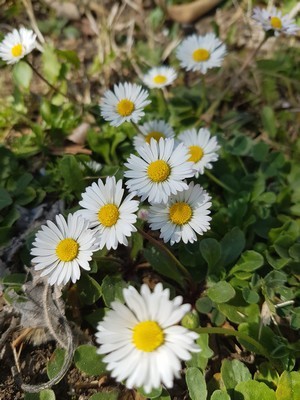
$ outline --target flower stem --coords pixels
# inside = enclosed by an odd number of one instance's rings
[[[227,191],[234,194],[236,192],[228,186],[213,175],[210,171],[206,170],[205,171],[205,175],[214,182],[221,187]]]
[[[52,84],[42,75],[40,73],[33,65],[34,64],[30,63],[26,58],[25,61],[31,68],[36,75],[45,83],[55,92],[61,95],[67,99],[73,101],[75,100],[71,98],[71,97],[66,94],[62,92]]]
[[[138,134],[140,134],[144,136],[144,135],[140,128],[135,122],[131,121],[131,122]]]
[[[258,52],[269,37],[269,36],[265,34],[264,38],[262,40],[254,50],[245,61],[244,63],[238,71],[236,75],[237,76],[238,76],[243,73],[243,72],[247,67],[253,59],[254,59]]]
[[[167,254],[172,260],[183,274],[186,280],[190,281],[191,283],[192,279],[190,274],[188,271],[183,265],[174,255],[170,250],[159,241],[154,238],[150,235],[142,230],[141,228],[137,227],[138,232],[146,239],[151,243],[157,248]]]
[[[194,331],[200,334],[206,333],[207,334],[218,334],[225,335],[234,336],[242,340],[243,340],[256,348],[259,353],[265,357],[272,363],[272,361],[273,361],[271,357],[265,349],[259,342],[248,335],[242,332],[237,331],[234,329],[230,329],[214,327],[199,327],[201,328],[194,329]]]

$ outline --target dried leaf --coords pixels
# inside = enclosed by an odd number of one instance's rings
[[[179,5],[169,6],[167,9],[170,18],[178,22],[183,23],[189,23],[194,21],[211,10],[223,0],[198,0],[191,3]]]

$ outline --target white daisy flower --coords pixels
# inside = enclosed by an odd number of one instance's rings
[[[189,71],[199,71],[204,74],[206,74],[207,70],[221,65],[226,53],[226,47],[221,40],[216,37],[214,33],[207,33],[206,35],[200,36],[195,34],[190,36],[183,40],[181,44],[177,47],[176,55],[182,67]]]
[[[187,190],[171,196],[166,204],[155,204],[150,206],[148,221],[152,230],[160,230],[160,236],[164,241],[165,243],[170,241],[171,246],[172,245],[182,240],[185,243],[191,242],[192,243],[196,241],[197,237],[196,233],[201,235],[208,230],[209,230],[211,217],[209,217],[211,204],[211,198],[205,190],[198,184],[194,185],[191,181]]]
[[[89,221],[91,228],[96,228],[96,236],[99,237],[99,244],[101,250],[105,245],[108,250],[117,248],[118,243],[128,245],[127,237],[130,237],[132,232],[137,231],[133,224],[137,221],[137,215],[134,214],[138,209],[139,201],[131,199],[135,196],[135,193],[130,193],[123,201],[124,190],[122,186],[122,180],[116,181],[115,177],[107,177],[105,185],[100,178],[97,183],[94,182],[91,186],[87,187],[85,192],[82,195],[82,201],[78,202],[83,209],[76,212]]]
[[[153,120],[143,124],[143,125],[139,126],[139,130],[143,133],[135,136],[133,140],[134,140],[134,146],[137,151],[140,146],[145,145],[145,142],[150,143],[151,137],[157,141],[161,138],[172,138],[175,136],[174,132],[172,128],[169,124],[162,120]]]
[[[19,30],[15,29],[11,32],[6,35],[3,40],[0,44],[0,58],[9,64],[13,64],[17,62],[24,57],[33,50],[36,46],[36,34],[31,30],[21,27]]]
[[[211,137],[208,129],[204,128],[200,128],[198,132],[194,129],[187,130],[181,133],[178,138],[189,150],[190,158],[188,159],[194,163],[193,168],[197,171],[195,175],[196,179],[200,174],[204,174],[204,168],[212,169],[212,162],[217,161],[218,157],[217,151],[220,149],[216,137]]]
[[[147,90],[143,89],[142,86],[125,82],[124,84],[121,83],[114,85],[114,91],[108,90],[105,92],[100,105],[101,113],[102,117],[107,121],[109,121],[112,126],[119,126],[124,122],[131,122],[137,123],[144,114],[143,110],[151,101],[147,99],[149,94]]]
[[[194,176],[195,171],[192,168],[193,163],[188,162],[189,157],[188,150],[183,144],[179,144],[175,149],[174,143],[174,139],[165,139],[161,138],[158,143],[155,139],[151,139],[150,144],[146,143],[138,149],[140,157],[131,155],[127,163],[123,164],[130,170],[124,172],[124,176],[130,179],[125,183],[130,191],[136,191],[143,201],[148,198],[149,202],[159,203],[162,202],[166,203],[169,196],[183,190],[187,189],[187,184],[182,181],[186,178]]]
[[[47,221],[47,225],[43,225],[36,235],[31,254],[35,257],[31,260],[35,264],[34,269],[38,271],[42,270],[41,276],[50,275],[48,280],[50,285],[59,284],[65,284],[71,280],[74,284],[80,277],[80,267],[88,271],[90,270],[89,261],[91,261],[93,252],[99,249],[93,231],[88,229],[89,223],[80,216],[69,214],[67,220],[60,214],[56,216],[56,224],[49,220]]]
[[[100,346],[97,352],[101,354],[106,354],[103,360],[107,365],[107,369],[118,382],[126,381],[125,385],[129,388],[138,387],[143,387],[147,394],[153,389],[157,388],[162,384],[169,388],[173,386],[174,377],[179,378],[181,370],[181,361],[191,359],[191,352],[199,352],[200,348],[194,341],[198,338],[198,334],[189,330],[178,324],[183,317],[191,308],[189,304],[182,304],[183,298],[179,295],[172,300],[169,299],[170,293],[169,289],[163,289],[161,282],[155,286],[152,293],[147,285],[143,283],[140,294],[132,285],[122,291],[126,305],[116,301],[111,303],[112,310],[108,311],[103,321],[98,324],[98,330],[96,334],[96,339]]]
[[[252,18],[257,22],[260,23],[265,31],[273,30],[275,37],[282,33],[289,35],[294,35],[299,29],[294,20],[287,15],[282,15],[282,11],[278,10],[274,7],[269,11],[266,9],[262,9],[258,7],[254,7]]]
[[[177,73],[174,68],[165,66],[159,66],[161,67],[156,67],[152,68],[144,75],[143,80],[144,84],[148,86],[150,88],[161,88],[172,84],[175,79],[177,78]]]

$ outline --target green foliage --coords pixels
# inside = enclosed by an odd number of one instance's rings
[[[187,369],[186,374],[186,380],[190,398],[193,400],[206,400],[207,398],[207,394],[206,383],[203,375],[199,369],[194,367],[191,367]]]
[[[25,393],[24,400],[55,400],[56,398],[54,391],[49,389],[45,389],[37,393]]]
[[[276,396],[274,391],[269,388],[266,384],[251,380],[248,381],[239,383],[235,388],[234,395],[234,399],[237,400],[256,400],[260,398],[266,400],[276,400]]]
[[[89,396],[89,400],[117,400],[119,395],[119,392],[115,390],[112,391],[108,392],[94,393],[90,398]]]
[[[96,347],[91,345],[81,345],[75,350],[74,357],[74,361],[77,368],[88,375],[100,375],[106,372],[105,365],[102,361],[102,357],[96,353]]]
[[[225,303],[227,302],[235,296],[235,291],[233,287],[228,283],[225,281],[220,281],[208,289],[207,294],[210,299],[216,303]]]
[[[278,385],[276,391],[276,400],[295,400],[299,397],[300,389],[300,373],[295,371],[290,372],[284,371],[279,379]]]
[[[63,349],[57,348],[52,355],[48,363],[47,364],[47,374],[49,378],[49,379],[53,379],[54,377],[58,375],[58,374],[62,368],[66,354],[66,351]]]

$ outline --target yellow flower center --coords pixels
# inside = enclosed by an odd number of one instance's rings
[[[22,55],[23,48],[22,44],[16,44],[18,45],[13,46],[11,50],[12,56],[14,57],[18,57]]]
[[[170,207],[169,214],[170,219],[174,224],[179,225],[183,225],[185,224],[191,219],[192,215],[192,210],[190,206],[187,203],[183,202],[178,202],[176,203],[175,203]]]
[[[153,78],[153,82],[156,84],[164,84],[167,80],[166,76],[162,75],[157,75]]]
[[[147,171],[148,176],[152,181],[157,182],[162,182],[166,180],[169,177],[170,173],[170,168],[168,164],[163,160],[158,160],[149,164]]]
[[[198,48],[200,49],[195,50],[192,55],[194,61],[196,62],[200,62],[207,61],[210,57],[210,52],[207,50],[203,48]]]
[[[190,157],[188,161],[191,161],[195,163],[201,160],[204,154],[203,149],[199,146],[198,146],[192,145],[194,146],[189,146],[189,149]]]
[[[77,257],[79,249],[79,244],[74,239],[70,238],[66,238],[66,239],[61,240],[58,244],[56,248],[56,254],[60,260],[66,262],[74,260]]]
[[[164,343],[164,333],[160,326],[154,321],[145,321],[137,324],[133,329],[132,341],[136,348],[145,352],[151,352],[155,350]]]
[[[275,16],[271,17],[270,21],[272,28],[277,29],[281,29],[282,27],[282,23],[281,19]]]
[[[117,105],[117,112],[123,117],[131,115],[135,108],[135,107],[134,103],[130,100],[126,99],[121,99]]]
[[[151,138],[153,138],[157,141],[159,141],[160,138],[165,138],[165,135],[160,132],[156,131],[153,131],[149,133],[148,134],[145,138],[146,142],[150,144]]]
[[[103,206],[99,210],[98,214],[98,218],[101,224],[105,226],[106,227],[110,227],[114,225],[115,225],[118,220],[120,214],[117,206],[113,204],[107,204]]]

